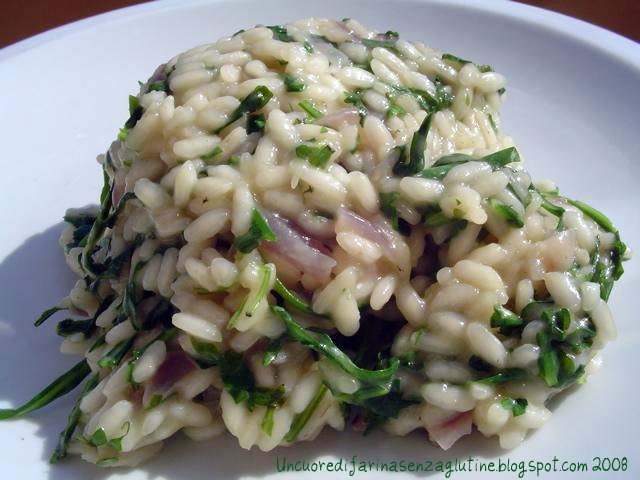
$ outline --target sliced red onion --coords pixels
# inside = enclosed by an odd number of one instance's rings
[[[239,156],[245,153],[253,153],[256,149],[258,142],[262,135],[258,132],[253,132],[247,136],[245,140],[231,153]]]
[[[167,64],[165,63],[158,66],[151,77],[149,79],[147,83],[150,83],[164,81],[167,79],[166,68]]]
[[[371,241],[377,244],[382,248],[384,256],[389,260],[398,266],[401,271],[409,271],[410,267],[410,258],[408,246],[392,228],[385,218],[378,216],[371,221],[364,218],[347,209],[342,208],[338,211],[336,223],[336,233],[341,232],[349,232]]]
[[[311,37],[307,40],[313,47],[316,50],[327,56],[330,65],[339,67],[340,68],[353,65],[352,64],[351,60],[342,52],[336,48],[329,42],[322,38],[315,37]]]
[[[272,253],[278,258],[288,263],[306,274],[311,276],[319,281],[327,281],[337,261],[322,251],[327,249],[322,243],[303,234],[295,229],[289,221],[269,211],[262,211],[263,216],[277,237],[277,242],[261,242],[260,250],[267,254]]]
[[[360,117],[358,110],[354,107],[346,107],[325,115],[316,121],[317,124],[323,125],[334,129],[338,129],[345,124],[350,125],[355,125],[359,123]]]
[[[168,351],[164,361],[160,366],[152,378],[150,385],[151,392],[145,392],[145,397],[151,399],[154,394],[159,394],[165,397],[177,382],[189,373],[197,368],[195,362],[190,358],[188,354],[183,351]]]
[[[443,450],[447,450],[459,439],[465,435],[470,434],[472,430],[472,411],[457,413],[447,418],[442,422],[427,429],[430,440],[438,444]]]

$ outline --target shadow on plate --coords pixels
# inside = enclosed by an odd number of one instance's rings
[[[387,462],[409,462],[466,461],[470,456],[479,459],[493,459],[502,453],[495,439],[485,440],[478,433],[464,438],[446,453],[426,441],[426,432],[410,434],[406,437],[392,437],[379,432],[366,437],[354,432],[325,431],[315,441],[297,444],[293,447],[281,447],[271,452],[247,451],[240,448],[235,438],[225,435],[203,443],[193,442],[180,434],[166,443],[160,454],[134,471],[123,469],[101,469],[72,457],[48,469],[49,480],[107,479],[113,476],[138,480],[173,479],[215,479],[264,478],[277,473],[277,462],[309,462],[326,457],[343,458],[346,466],[355,455],[356,461]],[[2,308],[0,316],[0,399],[15,405],[21,404],[73,364],[77,359],[59,354],[59,339],[53,332],[57,317],[35,329],[32,321],[45,309],[55,304],[68,293],[76,279],[66,266],[57,242],[64,225],[60,223],[29,238],[0,264],[0,304]],[[44,440],[43,461],[47,463],[77,393],[72,394],[28,416],[28,421],[37,426],[36,435]],[[328,473],[309,473],[310,478],[329,478]],[[348,472],[332,474],[337,478],[347,478]],[[368,475],[356,473],[355,477],[364,478]],[[422,477],[430,474],[422,472],[414,475]]]

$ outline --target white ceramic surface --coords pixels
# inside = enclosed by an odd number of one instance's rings
[[[273,24],[308,16],[352,17],[381,30],[389,29],[481,63],[489,63],[508,77],[508,102],[504,109],[503,128],[514,136],[534,176],[555,178],[565,194],[588,202],[609,213],[632,249],[640,244],[640,187],[640,139],[637,116],[640,100],[640,46],[604,30],[558,15],[514,3],[492,2],[297,0],[223,0],[215,1],[166,1],[134,7],[85,20],[38,36],[0,51],[0,137],[2,141],[0,196],[0,407],[21,403],[75,361],[59,354],[53,321],[36,330],[31,323],[38,314],[68,292],[73,280],[56,245],[65,208],[96,202],[102,180],[94,157],[107,147],[127,115],[127,94],[137,91],[137,80],[145,80],[156,66],[182,50],[258,23]],[[401,438],[325,432],[317,441],[265,454],[241,450],[229,436],[198,445],[181,436],[168,443],[160,456],[136,470],[101,470],[74,459],[52,468],[46,462],[72,403],[72,398],[61,400],[24,420],[0,423],[0,478],[44,480],[92,478],[154,479],[351,478],[347,473],[276,473],[276,456],[305,461],[357,456],[359,460],[464,460],[470,456],[483,461],[549,461],[554,459],[593,463],[593,456],[628,458],[626,473],[542,473],[540,479],[640,478],[639,416],[637,406],[640,395],[637,349],[640,338],[636,299],[640,271],[638,259],[626,264],[627,273],[613,291],[611,304],[619,329],[619,339],[604,352],[604,368],[583,387],[553,403],[553,419],[513,452],[500,452],[496,440],[486,440],[476,433],[445,453],[426,442],[424,433]],[[452,473],[454,479],[518,478],[514,473]],[[413,478],[413,474],[372,473],[354,478]],[[429,478],[445,478],[442,473],[431,473]],[[530,471],[523,478],[537,478]]]

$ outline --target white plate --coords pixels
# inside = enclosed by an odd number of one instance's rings
[[[64,209],[96,202],[102,179],[93,158],[107,147],[127,115],[127,94],[137,91],[137,80],[145,80],[158,64],[185,49],[258,23],[273,24],[308,16],[354,17],[381,30],[389,29],[482,63],[489,63],[509,78],[508,99],[502,124],[515,139],[535,176],[553,177],[567,195],[587,201],[611,215],[631,247],[640,245],[639,135],[637,113],[640,102],[640,47],[631,41],[576,20],[518,4],[502,2],[456,2],[308,0],[157,2],[118,11],[56,29],[0,51],[0,100],[3,173],[0,177],[0,308],[0,405],[20,404],[74,362],[60,355],[52,323],[35,330],[31,324],[40,311],[66,294],[73,282],[57,245]],[[553,404],[553,419],[513,452],[501,452],[495,442],[473,435],[445,453],[428,444],[423,433],[403,438],[325,433],[317,441],[265,454],[241,450],[229,436],[199,445],[181,437],[168,443],[162,455],[135,471],[118,471],[117,478],[225,479],[246,478],[349,478],[347,473],[276,474],[276,456],[292,460],[310,460],[358,456],[358,460],[384,461],[465,460],[469,455],[484,461],[549,461],[553,459],[593,463],[593,457],[628,457],[628,470],[615,478],[640,478],[637,400],[640,396],[637,344],[640,334],[637,310],[638,260],[626,264],[627,272],[613,292],[611,304],[621,335],[604,353],[604,368],[588,384]],[[108,477],[112,472],[71,460],[51,468],[46,461],[73,401],[69,397],[23,420],[0,424],[0,477],[60,480]],[[609,473],[589,472],[578,474],[543,473],[541,478],[609,478]],[[471,473],[453,473],[453,479],[518,478],[513,474]],[[373,473],[355,478],[413,478],[413,474]]]

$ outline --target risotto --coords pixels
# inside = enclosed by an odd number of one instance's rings
[[[0,410],[0,419],[19,417],[84,384],[50,461],[58,461],[71,452],[101,466],[135,465],[159,451],[164,440],[181,431],[194,440],[207,440],[228,430],[243,448],[264,450],[313,439],[325,428],[383,429],[396,436],[424,428],[430,440],[446,450],[475,427],[486,437],[496,436],[502,448],[511,449],[552,416],[545,404],[553,395],[583,381],[600,366],[600,350],[617,335],[607,301],[630,253],[609,218],[588,205],[562,195],[551,180],[532,181],[511,138],[504,133],[498,112],[505,97],[505,78],[488,66],[401,39],[395,31],[373,32],[354,20],[305,19],[283,26],[256,27],[187,51],[160,66],[135,96],[129,96],[129,117],[106,154],[98,158],[105,177],[98,208],[70,209],[64,217],[68,225],[60,240],[68,265],[80,277],[68,297],[39,317],[38,326],[61,310],[70,314],[56,325],[63,351],[83,359],[21,408]]]

